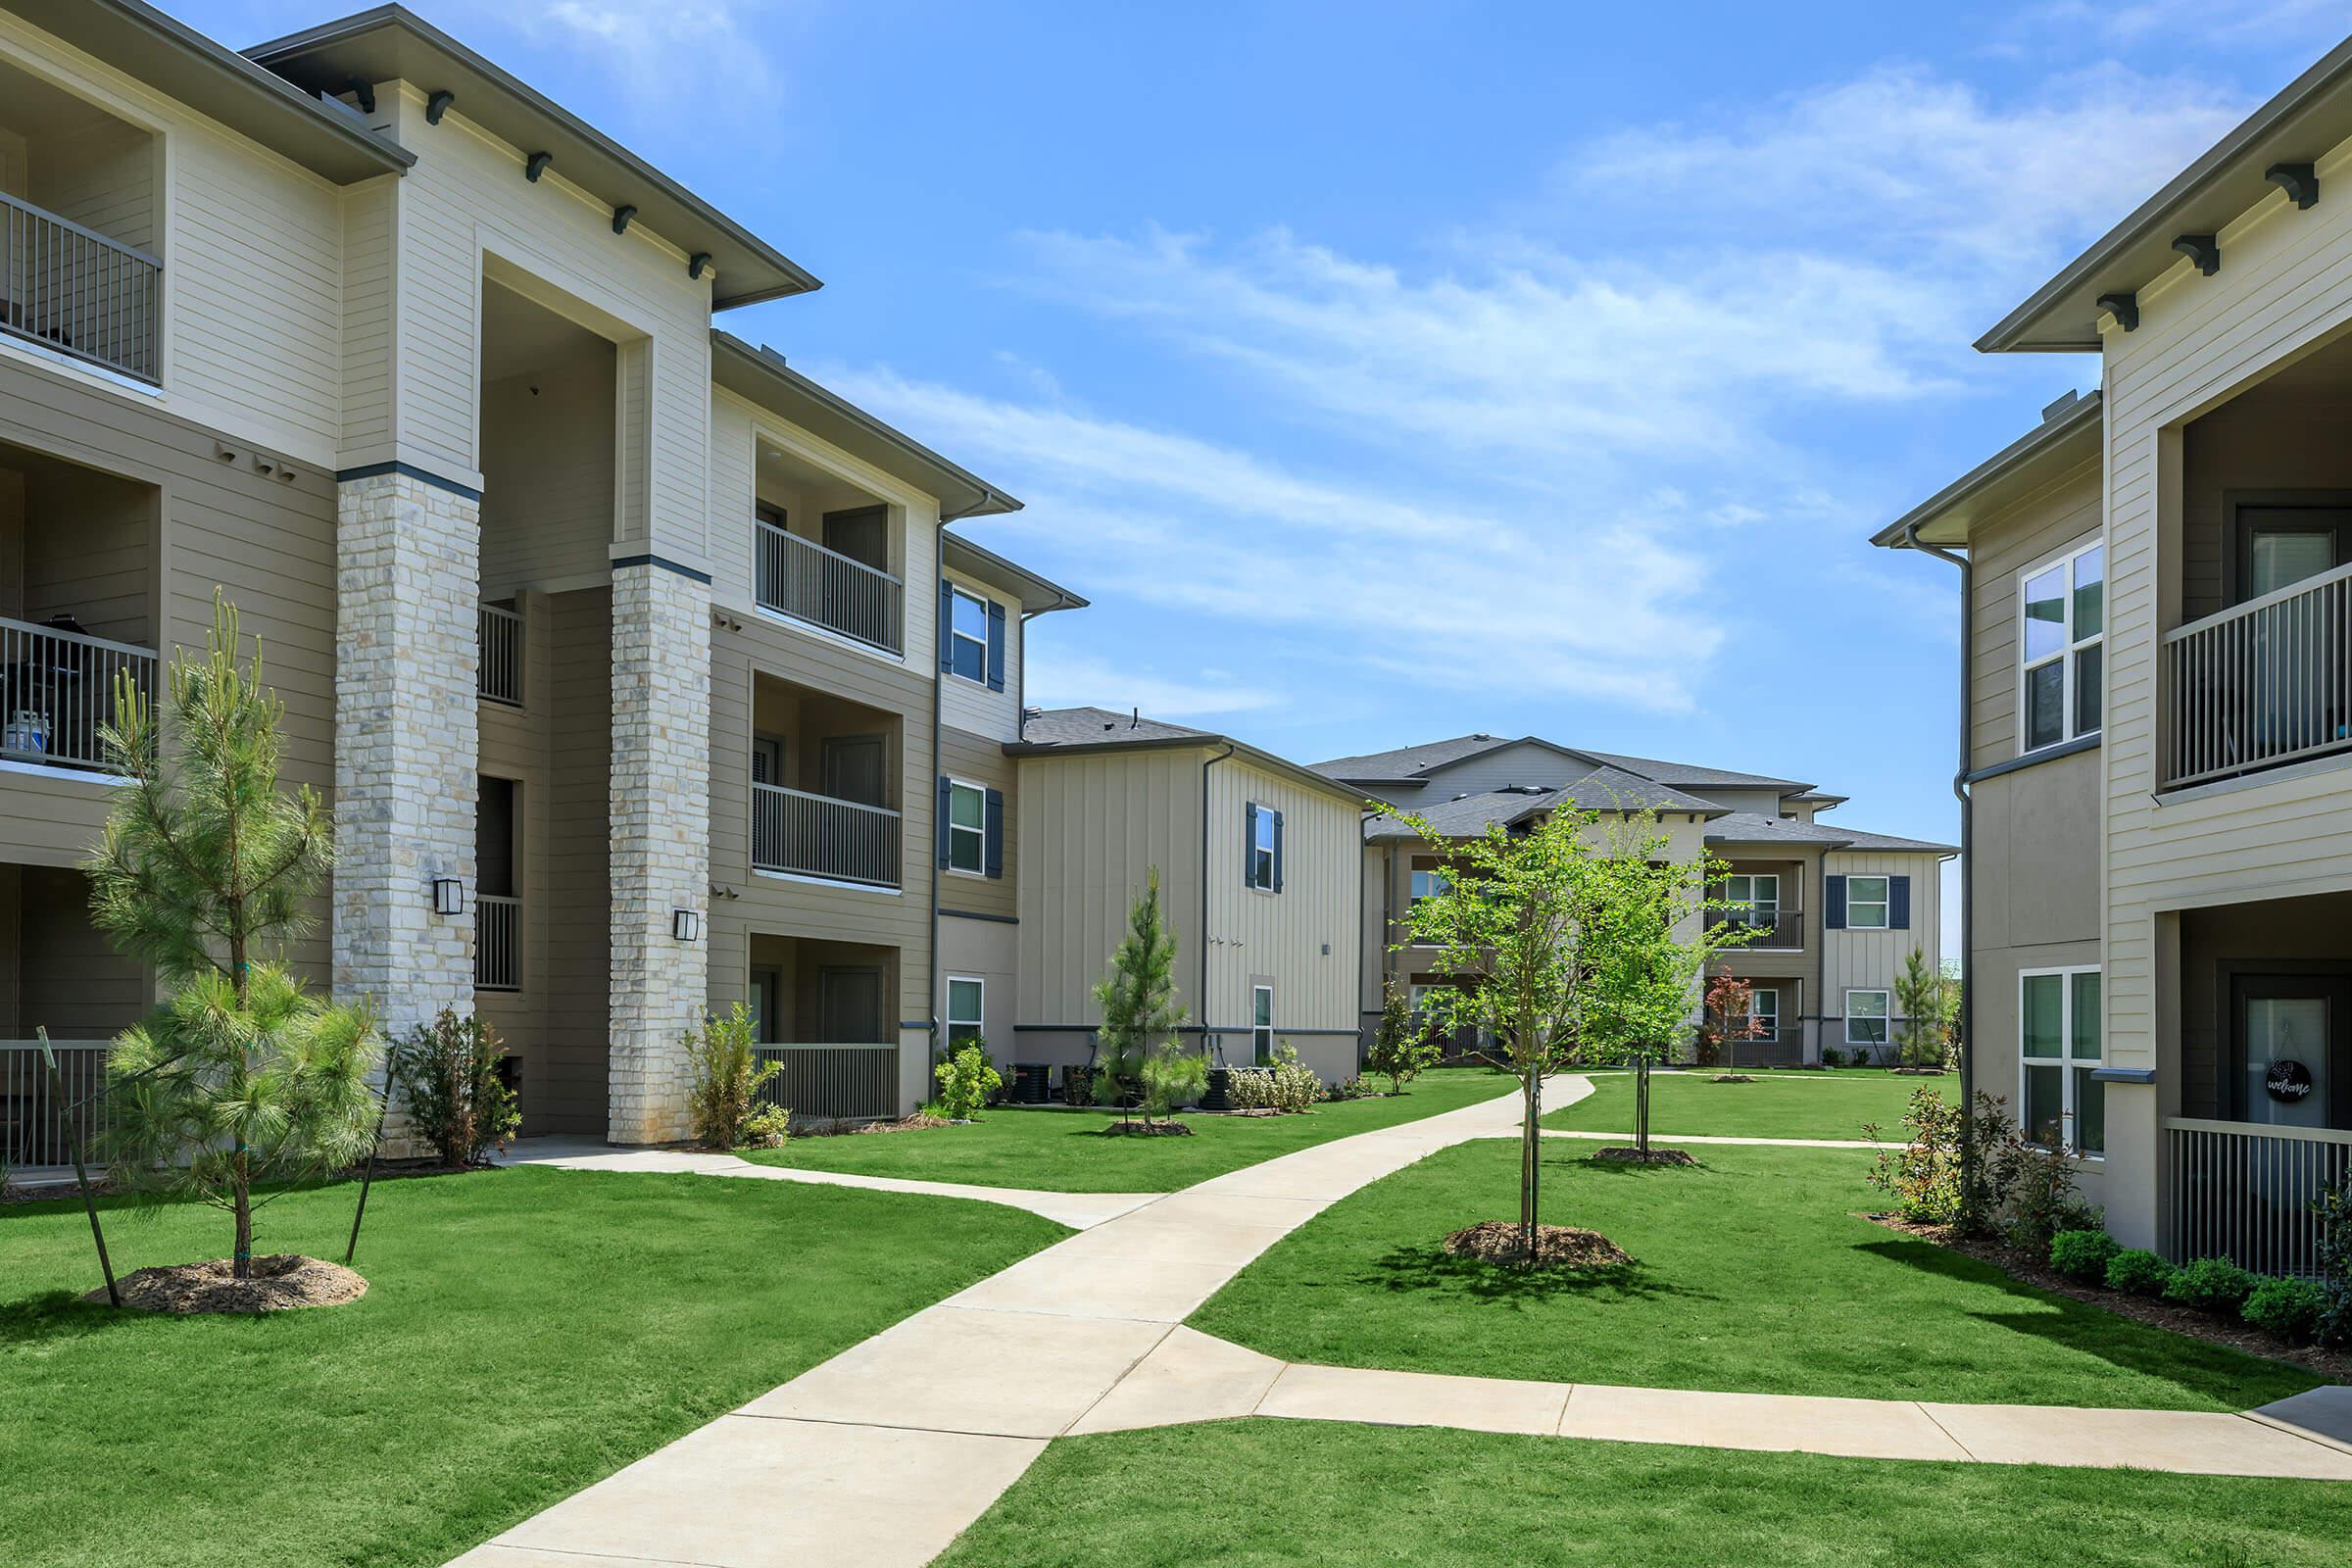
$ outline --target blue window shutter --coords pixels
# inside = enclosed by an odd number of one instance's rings
[[[1824,878],[1825,897],[1824,929],[1844,929],[1846,925],[1846,877],[1842,875],[1831,875]]]
[[[1004,798],[1002,791],[992,788],[985,791],[985,874],[991,878],[1002,878],[1004,869]]]
[[[1245,866],[1244,887],[1254,886],[1256,874],[1255,847],[1258,807],[1253,803],[1250,803],[1246,805],[1245,827]]]
[[[1004,606],[992,600],[988,604],[988,626],[986,679],[989,690],[1001,692],[1005,689],[1006,645],[1006,617]]]
[[[951,837],[952,782],[947,776],[943,775],[938,779],[936,829],[937,865],[946,869],[951,863]]]
[[[1891,876],[1889,880],[1889,903],[1888,923],[1889,929],[1908,929],[1910,924],[1910,890],[1911,878],[1907,876]]]
[[[954,588],[944,577],[940,582],[938,622],[936,632],[939,669],[952,672],[954,666]]]
[[[1273,814],[1273,891],[1279,893],[1283,890],[1285,861],[1284,813],[1276,809]]]

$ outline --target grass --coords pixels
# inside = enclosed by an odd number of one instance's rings
[[[1237,1568],[1328,1561],[1458,1568],[1509,1563],[1541,1568],[1611,1568],[1647,1562],[1689,1568],[2014,1568],[2015,1563],[2063,1562],[2071,1568],[2288,1568],[2340,1564],[2352,1528],[2352,1487],[2324,1483],[1707,1450],[1429,1429],[1403,1429],[1261,1419],[1060,1440],[938,1562],[940,1568],[1052,1568],[1115,1561],[1125,1568],[1192,1568],[1206,1555]],[[1137,1507],[1136,1476],[1151,1475],[1150,1505]]]
[[[1403,1095],[1321,1104],[1310,1114],[1270,1117],[1187,1115],[1195,1136],[1139,1138],[1105,1135],[1112,1112],[1003,1107],[990,1110],[970,1125],[796,1140],[777,1150],[744,1152],[745,1158],[772,1165],[876,1176],[1068,1192],[1166,1192],[1333,1139],[1441,1113],[1513,1092],[1514,1080],[1480,1068],[1432,1070],[1410,1084]]]
[[[1887,1140],[1902,1141],[1901,1117],[1912,1096],[1923,1088],[1933,1089],[1948,1102],[1958,1100],[1958,1078],[1905,1076],[1879,1069],[1761,1072],[1751,1084],[1717,1084],[1702,1070],[1652,1074],[1652,1135],[1697,1135],[1847,1140],[1864,1139],[1863,1124],[1874,1121]],[[1632,1075],[1594,1076],[1592,1096],[1544,1118],[1544,1126],[1632,1135],[1635,1118],[1635,1093]]]
[[[74,1297],[100,1282],[79,1207],[46,1202],[0,1208],[0,1532],[49,1568],[228,1561],[252,1565],[435,1565],[929,1303],[1068,1233],[1048,1220],[998,1205],[797,1185],[522,1169],[377,1184],[356,1262],[371,1286],[358,1303],[253,1318],[163,1318],[78,1305]],[[116,1210],[107,1228],[118,1270],[223,1255],[229,1227],[217,1212],[184,1204],[144,1219]],[[340,1257],[356,1192],[343,1185],[286,1195],[261,1212],[261,1249]]]
[[[1740,1392],[2238,1411],[2304,1390],[2319,1381],[2304,1370],[2190,1340],[2016,1283],[1994,1267],[1853,1217],[1883,1201],[1862,1178],[1870,1156],[1858,1152],[1712,1146],[1699,1167],[1602,1165],[1578,1145],[1546,1144],[1543,1171],[1544,1218],[1597,1229],[1635,1256],[1635,1267],[1602,1275],[1523,1274],[1451,1259],[1439,1244],[1453,1228],[1517,1213],[1517,1142],[1486,1140],[1440,1152],[1343,1200],[1278,1244],[1197,1312],[1194,1326],[1290,1360],[1502,1377]]]

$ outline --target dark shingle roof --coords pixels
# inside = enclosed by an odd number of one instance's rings
[[[1509,738],[1480,733],[1381,752],[1341,758],[1314,764],[1315,770],[1336,778],[1369,780],[1399,780],[1414,777],[1432,768],[1472,757],[1514,742]]]
[[[1028,747],[1065,749],[1125,747],[1147,742],[1164,742],[1194,739],[1212,742],[1221,738],[1214,733],[1092,707],[1031,711],[1023,717],[1021,744]]]
[[[1807,782],[1565,746],[1536,736],[1504,737],[1480,733],[1376,753],[1342,758],[1315,764],[1316,770],[1336,778],[1364,782],[1411,780],[1436,769],[1505,746],[1532,744],[1545,747],[1568,758],[1600,763],[1655,784],[1678,788],[1736,787],[1800,790],[1812,787]]]
[[[1810,846],[1831,850],[1958,854],[1956,846],[1867,832],[1849,828],[1781,819],[1751,812],[1734,812],[1708,824],[1704,836],[1708,844]]]
[[[1787,791],[1811,789],[1810,782],[1596,751],[1586,749],[1584,754],[1655,782],[1686,789],[1712,787],[1739,788],[1771,788]]]
[[[1443,838],[1468,838],[1482,835],[1494,824],[1509,825],[1565,806],[1578,809],[1634,811],[1647,808],[1706,815],[1719,814],[1719,809],[1704,801],[1614,768],[1602,767],[1557,790],[1521,787],[1474,794],[1416,807],[1415,813]],[[1371,817],[1365,829],[1368,842],[1417,839],[1421,835],[1398,813]]]

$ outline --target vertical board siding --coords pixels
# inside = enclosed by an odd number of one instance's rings
[[[1270,982],[1274,988],[1276,1032],[1354,1030],[1359,1012],[1356,919],[1362,871],[1360,815],[1352,801],[1248,762],[1237,755],[1208,770],[1208,982],[1196,1013],[1210,1030],[1227,1033],[1227,1059],[1247,1059],[1252,984]],[[1251,803],[1283,812],[1283,891],[1269,894],[1244,882],[1247,809]],[[1231,1033],[1241,1030],[1241,1050],[1237,1054]],[[1352,1071],[1353,1051],[1345,1054]]]
[[[1822,934],[1823,1013],[1842,1016],[1842,992],[1849,988],[1892,990],[1912,950],[1924,951],[1931,965],[1941,962],[1939,861],[1934,855],[1833,850],[1824,857],[1823,876],[1883,875],[1911,877],[1909,928],[1896,930],[1826,929]]]

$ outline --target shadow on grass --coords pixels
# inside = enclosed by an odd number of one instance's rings
[[[1705,1295],[1656,1278],[1638,1261],[1607,1268],[1574,1268],[1552,1265],[1531,1268],[1451,1254],[1440,1244],[1396,1248],[1375,1259],[1369,1271],[1355,1276],[1353,1283],[1377,1287],[1397,1294],[1442,1290],[1491,1301],[1529,1301],[1604,1295],[1611,1299],[1646,1299]]]
[[[83,1303],[77,1292],[60,1289],[40,1293],[0,1304],[0,1348],[49,1344],[89,1338],[109,1330],[152,1320],[152,1314],[115,1309],[103,1303]]]

